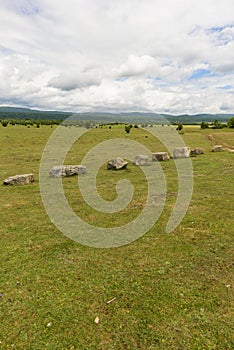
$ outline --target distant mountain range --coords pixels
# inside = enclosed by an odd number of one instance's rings
[[[163,114],[151,113],[153,112],[145,113],[138,112],[120,113],[99,113],[92,112],[82,113],[63,112],[53,111],[47,111],[35,110],[26,108],[4,107],[0,107],[0,119],[19,119],[42,120],[64,120],[69,117],[70,117],[76,120],[87,121],[93,121],[97,123],[103,123],[108,122],[112,123],[116,122],[131,123],[164,123],[169,122],[174,124],[178,123],[189,124],[199,123],[203,121],[206,122],[211,122],[217,119],[221,122],[227,122],[234,114],[197,114],[193,115],[185,114],[179,115]]]

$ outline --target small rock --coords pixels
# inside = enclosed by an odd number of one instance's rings
[[[212,152],[218,152],[223,151],[223,146],[221,145],[216,145],[212,148]]]
[[[148,156],[142,155],[137,155],[135,158],[134,163],[135,165],[140,166],[147,165],[148,160]]]
[[[188,147],[178,147],[180,148],[175,148],[173,152],[173,157],[174,159],[181,158],[188,158],[190,154],[190,148]]]
[[[99,317],[96,317],[94,321],[96,323],[94,324],[99,324],[99,320],[100,322]]]
[[[191,150],[191,155],[195,155],[204,154],[204,152],[202,148],[195,148]]]
[[[47,327],[51,327],[52,326],[52,322],[49,322],[47,325]]]
[[[82,165],[60,165],[58,166],[53,166],[51,170],[49,171],[49,175],[52,177],[69,177],[69,176],[85,174],[87,171],[87,170],[86,166]]]
[[[34,182],[34,174],[30,173],[31,174],[25,174],[17,175],[9,177],[3,181],[4,185],[22,185],[29,184]]]
[[[167,152],[155,152],[157,153],[152,153],[152,161],[166,161],[170,159],[170,158]]]
[[[110,170],[110,169],[113,170],[119,170],[125,168],[128,164],[129,163],[120,157],[116,157],[116,158],[109,161],[107,165],[107,169]]]

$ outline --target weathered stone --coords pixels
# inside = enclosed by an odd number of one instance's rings
[[[70,176],[83,174],[87,172],[87,168],[85,166],[81,165],[60,165],[58,166],[53,166],[51,170],[49,171],[49,175],[52,177],[68,177]]]
[[[223,146],[221,145],[216,145],[212,148],[212,152],[218,152],[223,151]]]
[[[116,158],[109,161],[107,165],[107,168],[113,170],[119,170],[125,168],[128,164],[129,163],[120,157],[116,157]]]
[[[87,167],[83,165],[78,165],[78,172],[77,170],[78,175],[81,175],[87,173]]]
[[[31,174],[25,174],[17,175],[9,177],[3,181],[4,185],[22,185],[29,184],[34,182],[34,174],[30,173]]]
[[[175,148],[173,152],[173,158],[177,159],[178,158],[188,158],[190,154],[190,148],[188,147],[178,147],[180,148]]]
[[[155,152],[157,153],[152,153],[152,161],[166,161],[170,159],[170,158],[167,152]]]
[[[191,150],[191,155],[195,155],[204,154],[204,152],[202,148],[195,148]]]
[[[135,157],[134,164],[140,166],[147,165],[148,160],[148,156],[142,155],[138,155]]]

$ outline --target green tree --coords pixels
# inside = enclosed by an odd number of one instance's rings
[[[222,124],[216,119],[215,121],[214,119],[213,125],[213,129],[221,129],[222,128]]]
[[[201,129],[204,129],[209,128],[209,124],[206,122],[201,122],[201,126],[200,124]]]
[[[2,120],[1,123],[3,127],[6,127],[8,125],[8,121],[4,120]]]
[[[183,128],[183,124],[181,123],[180,122],[177,126],[176,130],[181,131],[182,131]]]
[[[130,133],[131,129],[131,126],[129,125],[125,125],[125,131],[126,133]]]
[[[87,130],[88,129],[92,128],[92,123],[90,121],[86,121],[84,122],[84,126]]]
[[[231,117],[228,122],[228,127],[230,128],[234,128],[234,117]]]

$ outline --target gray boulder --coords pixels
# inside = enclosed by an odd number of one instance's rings
[[[124,160],[124,159],[120,157],[116,157],[116,158],[109,161],[107,165],[107,169],[115,170],[119,170],[125,168],[128,164],[128,162]]]
[[[223,151],[223,146],[221,145],[216,145],[212,148],[212,152],[218,152]]]
[[[204,152],[202,148],[195,148],[191,150],[191,155],[197,155],[204,154]]]
[[[135,165],[140,166],[147,165],[148,160],[148,156],[142,155],[137,155],[135,158],[134,163]]]
[[[60,165],[58,166],[53,166],[49,172],[49,175],[52,177],[67,177],[75,175],[79,175],[83,174],[87,172],[87,168],[85,166],[81,165]]]
[[[3,181],[3,184],[6,185],[22,185],[29,184],[34,182],[34,174],[30,173],[31,174],[25,174],[17,175],[9,177]]]
[[[173,157],[174,159],[183,158],[188,158],[190,155],[190,148],[188,147],[178,147],[180,148],[175,148],[173,152]]]
[[[166,161],[170,159],[170,158],[167,152],[155,152],[157,153],[152,153],[152,161]]]

